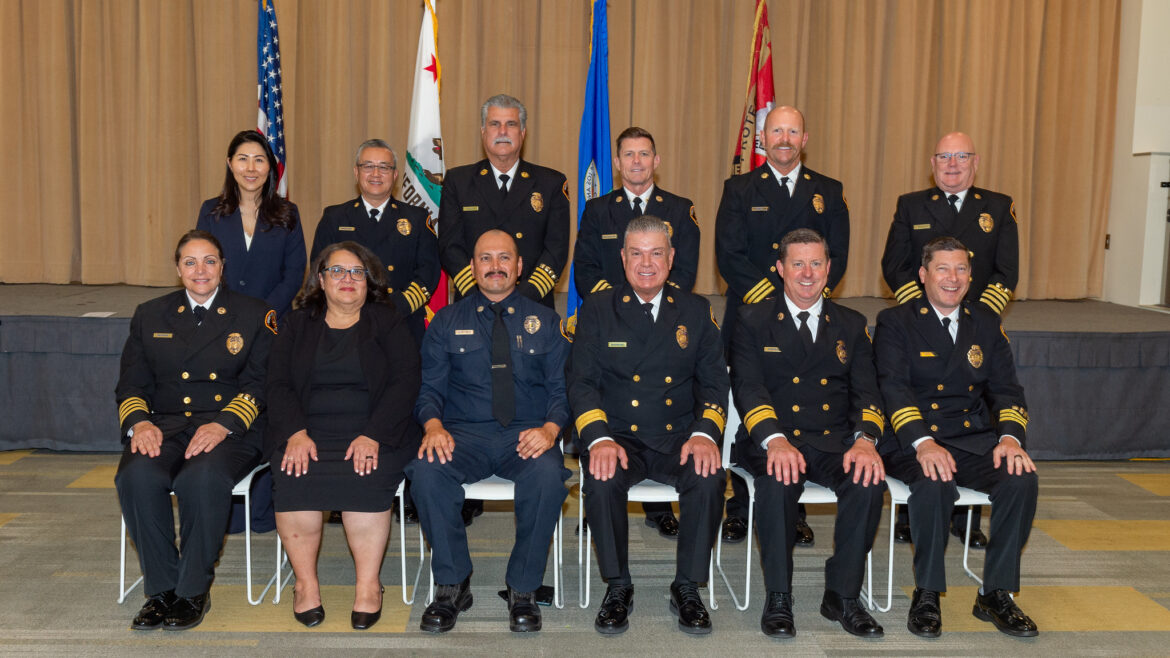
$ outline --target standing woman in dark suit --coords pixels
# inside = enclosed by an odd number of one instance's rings
[[[220,195],[202,203],[196,227],[218,237],[225,250],[224,284],[232,290],[265,300],[281,319],[290,310],[292,301],[303,281],[306,259],[303,231],[296,205],[279,196],[276,162],[265,137],[254,129],[237,133],[229,145],[224,184]]]
[[[379,574],[390,531],[392,504],[405,467],[418,450],[422,432],[411,416],[421,382],[419,353],[406,320],[390,302],[383,265],[368,249],[350,240],[329,245],[315,258],[310,276],[283,325],[270,357],[268,388],[271,421],[265,436],[265,454],[272,461],[277,527],[295,573],[294,618],[309,627],[324,621],[317,570],[324,511],[341,510],[345,533],[355,564],[356,588],[351,623],[354,629],[367,629],[379,620],[383,595]]]
[[[138,305],[122,355],[116,394],[124,451],[114,479],[127,529],[137,547],[148,600],[131,624],[135,630],[180,630],[197,626],[210,606],[209,591],[228,520],[232,490],[236,482],[260,462],[263,397],[269,351],[276,329],[275,312],[260,300],[230,291],[221,285],[223,259],[220,245],[211,234],[193,229],[180,239],[174,258],[184,289]],[[179,501],[180,545],[176,551],[171,491]]]

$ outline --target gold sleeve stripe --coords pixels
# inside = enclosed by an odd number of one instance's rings
[[[920,411],[915,405],[898,410],[891,415],[891,422],[894,430],[898,431],[909,422],[924,420]]]
[[[703,411],[702,418],[711,420],[716,426],[720,434],[723,433],[726,421],[725,417],[716,410],[708,408]]]
[[[578,432],[582,433],[587,426],[595,422],[608,422],[607,416],[603,410],[599,409],[593,409],[578,416],[575,424]]]
[[[119,406],[119,424],[121,425],[133,412],[140,411],[149,413],[149,408],[144,399],[137,397],[130,397],[123,401]]]
[[[475,278],[470,264],[454,276],[453,281],[456,287],[461,294],[466,294],[475,284]]]
[[[756,425],[767,419],[772,419],[776,421],[777,417],[773,406],[769,405],[760,405],[748,412],[744,417],[744,423],[749,433],[753,431]]]
[[[884,431],[884,420],[880,412],[869,409],[862,409],[861,414],[863,421],[872,423],[876,425],[880,431]]]
[[[590,293],[595,293],[599,291],[604,290],[611,289],[612,287],[606,279],[602,279],[591,289]]]
[[[743,298],[744,302],[749,304],[756,303],[767,297],[775,291],[775,287],[766,277],[756,284]]]
[[[418,309],[419,305],[419,299],[416,292],[409,288],[401,292],[405,298],[412,312]]]
[[[895,297],[899,304],[904,303],[913,299],[921,297],[922,293],[921,289],[916,281],[909,281],[894,292]]]
[[[1026,429],[1029,420],[1019,411],[1012,409],[1002,409],[999,413],[999,422],[1013,422],[1017,423]]]
[[[538,267],[534,269],[529,278],[529,282],[540,290],[542,295],[546,295],[554,288],[556,283],[555,279],[544,270]]]
[[[238,394],[223,410],[232,413],[239,417],[244,423],[245,427],[249,427],[259,414],[259,409],[255,402],[250,397],[245,394]]]

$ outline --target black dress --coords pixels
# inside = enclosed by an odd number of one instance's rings
[[[370,393],[359,354],[356,328],[336,329],[326,327],[318,348],[311,377],[311,393],[306,411],[308,435],[316,444],[318,461],[309,461],[308,473],[297,477],[288,475],[274,466],[274,499],[277,512],[316,510],[335,510],[365,512],[382,512],[391,508],[402,473],[390,468],[380,468],[363,477],[355,473],[352,460],[344,459],[350,443],[361,434],[369,419]],[[272,464],[281,464],[285,446],[280,446],[272,456]],[[379,444],[379,463],[383,462],[384,445]]]

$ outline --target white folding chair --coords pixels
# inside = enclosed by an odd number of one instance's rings
[[[722,532],[718,536],[715,557],[715,565],[737,609],[741,611],[746,610],[750,604],[750,593],[752,553],[753,544],[755,487],[753,475],[741,466],[732,463],[731,452],[740,423],[740,418],[733,400],[729,399],[727,406],[728,418],[723,439],[722,457],[724,469],[737,474],[744,479],[749,494],[745,562],[745,585],[742,602],[735,592],[722,564]],[[811,481],[806,481],[798,503],[807,504],[837,504],[835,491]],[[872,582],[872,549],[867,556],[867,587],[863,587],[862,594],[871,608],[873,607]]]
[[[515,501],[515,482],[494,475],[477,482],[462,485],[465,491],[465,499],[492,501]],[[558,514],[557,524],[554,528],[553,547],[553,568],[554,606],[561,610],[564,606],[562,563],[563,559],[563,515]],[[430,587],[426,601],[429,605],[433,601],[434,591],[433,565],[430,574]]]
[[[245,519],[245,555],[247,598],[251,605],[259,604],[268,591],[278,581],[283,564],[287,562],[287,557],[282,558],[283,553],[279,535],[276,540],[276,569],[264,589],[257,597],[253,598],[252,568],[251,504],[250,488],[255,475],[262,470],[268,468],[269,464],[265,463],[258,466],[236,483],[232,491],[232,497],[240,496],[244,497]],[[142,575],[127,588],[125,584],[126,577],[127,535],[126,524],[123,515],[121,522],[120,573],[118,604],[123,603],[127,595],[144,580]],[[276,597],[280,597],[278,588]]]
[[[896,512],[898,506],[909,504],[910,488],[899,479],[887,476],[886,481],[891,500],[889,523],[889,543],[887,600],[885,606],[877,606],[870,599],[870,608],[886,613],[892,606]],[[955,503],[956,506],[964,505],[968,506],[966,530],[964,540],[963,568],[967,575],[981,585],[983,581],[969,568],[970,539],[973,511],[969,506],[990,506],[990,500],[987,494],[969,488],[958,486],[959,498]]]
[[[591,559],[590,555],[591,537],[591,528],[584,522],[584,496],[583,485],[586,477],[583,471],[580,476],[582,482],[578,487],[579,496],[578,515],[578,528],[579,608],[588,608],[591,596]],[[642,503],[651,502],[664,502],[673,503],[678,502],[679,497],[673,486],[663,484],[649,479],[645,479],[630,488],[628,495],[628,502]],[[712,610],[718,608],[715,596],[713,560],[709,564],[708,585],[709,603]]]
[[[405,506],[405,480],[399,484],[395,494],[399,508],[401,588],[403,602],[407,605],[413,605],[425,558],[422,529],[420,524],[418,529],[419,561],[408,599]],[[283,577],[276,590],[273,603],[278,605],[282,590],[294,576],[291,569],[287,577]]]

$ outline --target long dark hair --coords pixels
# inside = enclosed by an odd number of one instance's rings
[[[331,255],[339,251],[347,251],[357,256],[366,272],[365,278],[367,287],[365,303],[390,303],[390,297],[387,292],[388,282],[382,263],[374,253],[362,245],[351,240],[328,245],[322,250],[312,264],[307,280],[293,302],[293,308],[307,308],[313,318],[320,316],[326,309],[327,301],[321,285],[319,276],[325,269]]]
[[[231,158],[235,155],[241,145],[247,142],[259,144],[263,149],[269,165],[269,174],[262,188],[257,223],[257,229],[266,231],[273,226],[281,227],[290,230],[295,227],[296,218],[292,210],[292,204],[278,194],[278,169],[276,160],[266,138],[256,130],[247,130],[237,133],[230,143],[228,149],[224,184],[212,214],[218,219],[235,213],[239,206],[239,190],[230,163]]]

